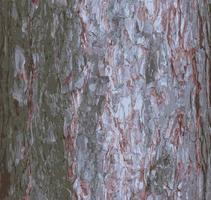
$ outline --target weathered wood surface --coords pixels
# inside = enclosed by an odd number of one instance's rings
[[[210,3],[206,0],[55,0],[0,0],[0,166],[0,199],[5,200],[67,200],[181,200],[211,200],[210,122],[208,117],[211,104],[210,85],[211,78],[210,47]]]

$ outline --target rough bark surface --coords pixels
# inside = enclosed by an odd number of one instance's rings
[[[208,0],[57,0],[0,0],[0,166],[0,200],[56,200],[60,199],[83,200],[211,200],[211,145],[210,141],[211,127],[211,92],[210,27],[211,7]]]

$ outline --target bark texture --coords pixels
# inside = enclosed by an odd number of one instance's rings
[[[211,40],[210,27],[211,7],[208,0],[32,0],[0,0],[0,172],[0,199],[7,200],[122,200],[211,200],[211,194],[211,90],[211,67],[210,48]]]

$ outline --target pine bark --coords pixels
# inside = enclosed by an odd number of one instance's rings
[[[211,43],[210,23],[211,11],[211,2],[203,0],[85,0],[0,0],[0,200],[56,200],[60,199],[81,200],[203,200],[211,199],[211,65],[210,47]]]

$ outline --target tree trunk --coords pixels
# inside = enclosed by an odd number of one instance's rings
[[[0,199],[5,200],[117,200],[211,200],[211,195],[211,86],[210,28],[211,6],[207,0],[89,0],[0,0],[0,172]]]

